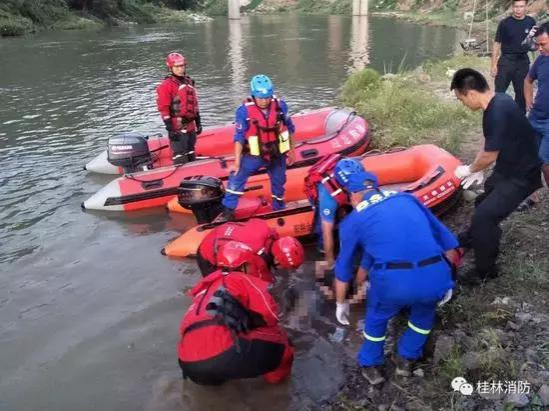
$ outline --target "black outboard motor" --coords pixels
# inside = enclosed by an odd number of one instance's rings
[[[147,140],[144,135],[137,133],[127,133],[117,137],[111,137],[108,142],[108,161],[115,166],[122,167],[125,173],[130,173],[138,171],[142,171],[152,169],[152,159]]]
[[[224,186],[220,179],[212,177],[191,177],[181,181],[179,188],[178,199],[179,204],[184,208],[192,211],[199,225],[212,222],[221,212],[223,208],[221,201],[224,195]]]

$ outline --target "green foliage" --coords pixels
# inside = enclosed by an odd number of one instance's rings
[[[458,347],[454,346],[447,357],[443,359],[440,365],[439,370],[441,376],[448,381],[448,387],[451,381],[457,376],[461,376],[465,375],[465,368],[462,362],[461,355]]]
[[[97,28],[101,20],[109,24],[116,25],[126,21],[141,23],[153,23],[159,21],[180,21],[186,16],[182,10],[202,6],[204,0],[0,0],[0,36],[7,36],[20,35],[43,28],[70,29]],[[225,0],[210,0],[220,4],[228,2]]]
[[[33,25],[31,20],[23,17],[14,17],[4,18],[0,17],[0,36],[18,36],[33,31]]]
[[[68,18],[54,23],[52,27],[53,29],[62,30],[80,30],[97,29],[102,27],[103,23],[99,19],[91,18],[85,18],[74,15],[72,15]]]
[[[246,12],[253,10],[260,5],[263,1],[264,0],[251,0],[251,2],[246,6],[241,7],[241,11]],[[283,8],[282,6],[281,8]]]
[[[36,24],[44,26],[49,26],[56,21],[67,18],[68,14],[68,8],[64,0],[51,0],[47,1],[37,0],[24,0],[19,9],[19,13],[24,17],[26,17]]]
[[[480,67],[484,66],[482,58],[472,55],[462,55],[457,55],[447,60],[440,61],[426,62],[423,66],[424,70],[435,80],[447,79],[449,84],[449,79],[446,72],[450,69],[454,69],[466,67]]]
[[[472,114],[454,101],[445,101],[419,85],[415,79],[403,74],[395,75],[386,80],[380,80],[380,75],[373,70],[367,69],[350,76],[343,88],[341,96],[344,104],[355,108],[371,122],[377,130],[374,144],[379,148],[386,148],[394,146],[407,146],[425,143],[432,143],[437,144],[449,150],[454,150],[461,141],[461,135],[459,131],[464,129],[473,116]]]
[[[366,100],[376,92],[378,91],[381,84],[380,80],[381,76],[378,72],[372,69],[365,69],[351,75],[344,84],[342,94],[345,103],[351,106],[354,106],[358,104],[362,101]]]
[[[228,15],[228,0],[207,0],[205,6],[204,10],[208,15],[215,16],[224,16]]]
[[[352,0],[339,0],[335,1],[325,0],[298,0],[296,8],[301,11],[309,13],[330,14],[350,14],[352,7]]]
[[[376,10],[395,10],[397,5],[397,0],[374,0],[370,6],[371,9]]]

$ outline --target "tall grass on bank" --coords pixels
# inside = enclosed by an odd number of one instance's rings
[[[451,99],[443,99],[437,95],[410,73],[401,73],[385,79],[377,72],[371,69],[366,69],[351,75],[343,86],[341,98],[345,105],[353,107],[374,126],[373,146],[383,149],[396,146],[408,146],[425,143],[433,143],[452,151],[456,150],[461,140],[461,136],[470,123],[476,121],[475,116]]]

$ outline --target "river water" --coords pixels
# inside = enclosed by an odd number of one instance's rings
[[[110,177],[87,175],[81,165],[104,148],[107,138],[123,131],[160,132],[162,124],[155,110],[154,88],[164,75],[163,57],[170,51],[182,51],[189,61],[189,74],[197,80],[204,126],[231,121],[236,106],[246,95],[249,78],[256,73],[269,74],[293,111],[335,104],[337,91],[349,73],[367,66],[383,71],[398,68],[402,61],[410,68],[429,58],[440,58],[454,52],[457,34],[452,29],[419,25],[377,17],[310,16],[288,15],[248,17],[236,22],[218,19],[205,23],[107,29],[95,32],[54,32],[19,38],[0,39],[0,335],[0,410],[207,410],[304,408],[334,394],[342,377],[335,350],[322,330],[303,329],[294,333],[298,352],[291,382],[271,388],[258,381],[232,383],[215,391],[181,383],[175,352],[180,317],[190,301],[182,294],[200,278],[193,264],[169,260],[158,253],[164,244],[190,224],[188,217],[174,217],[161,210],[131,216],[81,212],[80,203],[109,181]]]

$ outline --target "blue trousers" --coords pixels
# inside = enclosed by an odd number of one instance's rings
[[[411,360],[415,360],[421,358],[423,346],[426,342],[434,321],[437,301],[429,304],[414,304],[410,306],[386,303],[379,303],[374,306],[368,306],[366,315],[364,332],[365,340],[358,355],[358,361],[361,366],[372,366],[384,364],[384,346],[387,324],[390,319],[398,313],[401,309],[409,307],[410,311],[408,326],[398,342],[398,354],[402,357]]]
[[[549,164],[549,119],[538,119],[532,112],[529,117],[530,123],[540,136],[540,140],[539,155],[544,164]]]
[[[364,330],[365,340],[358,355],[358,361],[361,366],[370,366],[381,365],[384,361],[384,345],[388,321],[403,309],[408,308],[410,312],[407,327],[398,342],[397,351],[400,356],[409,360],[416,360],[421,357],[424,344],[427,340],[434,322],[437,304],[443,297],[448,289],[453,287],[449,266],[445,261],[422,268],[410,269],[390,269],[379,271],[374,270],[370,274],[371,285],[367,297],[367,305]]]
[[[262,158],[257,156],[244,155],[241,160],[241,164],[238,173],[230,175],[226,192],[222,202],[223,206],[233,210],[237,207],[239,199],[244,193],[244,188],[249,177],[254,174],[261,168],[265,167],[271,183],[272,202],[273,210],[279,210],[285,208],[284,197],[286,178],[286,155],[266,161]]]

